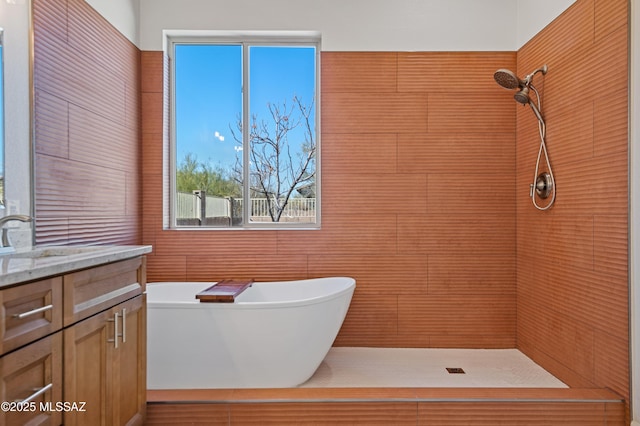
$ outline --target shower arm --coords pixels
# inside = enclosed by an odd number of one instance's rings
[[[541,67],[535,70],[524,78],[523,82],[523,86],[530,86],[533,78],[538,72],[541,72],[544,76],[547,72],[548,68],[546,64]]]

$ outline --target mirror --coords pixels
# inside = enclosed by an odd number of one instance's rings
[[[0,208],[4,208],[5,204],[4,185],[4,113],[4,75],[3,71],[4,67],[4,61],[3,38],[4,30],[0,27]]]
[[[3,182],[0,209],[0,216],[11,214],[27,214],[33,216],[32,142],[31,138],[33,85],[31,67],[32,52],[31,43],[31,0],[17,0],[13,1],[0,0],[0,28],[2,29],[0,79],[1,90],[0,97],[0,173]],[[11,236],[14,247],[32,246],[33,241],[33,230],[32,223],[24,224],[11,224]]]

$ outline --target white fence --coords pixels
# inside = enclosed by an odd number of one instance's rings
[[[315,217],[316,203],[316,198],[290,198],[280,218],[292,218]],[[263,218],[270,217],[269,212],[269,206],[266,198],[255,198],[251,200],[251,218]]]
[[[233,200],[226,198],[206,195],[205,218],[224,217],[231,218],[235,203],[236,212],[242,212],[242,199]],[[316,198],[290,198],[281,216],[281,221],[286,221],[287,219],[310,218],[315,218],[316,212]],[[178,192],[176,214],[177,219],[201,219],[201,197],[197,194]],[[251,200],[251,220],[261,220],[270,219],[267,198],[255,198]]]
[[[201,200],[199,195],[189,193],[177,192],[177,203],[176,216],[180,219],[185,219],[200,218]],[[210,196],[206,196],[206,217],[231,217],[231,204],[229,199],[225,198]]]

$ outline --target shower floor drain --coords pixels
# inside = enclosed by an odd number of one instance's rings
[[[447,370],[449,374],[465,374],[465,371],[461,368],[453,368],[447,367],[446,370]]]

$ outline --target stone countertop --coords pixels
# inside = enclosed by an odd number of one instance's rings
[[[69,272],[136,257],[152,251],[152,246],[136,245],[127,246],[44,246],[18,250],[13,253],[0,254],[0,288],[51,276],[64,274]]]

